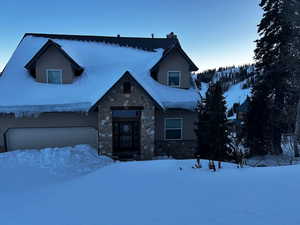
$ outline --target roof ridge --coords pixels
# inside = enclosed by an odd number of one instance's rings
[[[179,43],[179,40],[175,37],[171,38],[165,37],[167,38],[137,37],[132,37],[110,36],[103,36],[81,35],[59,34],[32,33],[26,33],[23,38],[27,36],[39,37],[51,39],[60,39],[71,40],[88,41],[101,42],[113,44],[117,44],[121,46],[125,46],[142,49],[145,50],[153,51],[156,49],[163,48],[161,49],[166,49],[170,48],[173,44]]]
[[[82,34],[63,34],[45,33],[25,33],[24,37],[25,36],[35,36],[44,37],[49,36],[66,37],[76,37],[81,38],[79,37],[94,38],[107,38],[132,39],[147,39],[154,40],[152,39],[161,40],[168,40],[172,38],[162,37],[147,37],[129,36],[112,36],[94,35],[90,35],[86,34],[80,35]]]

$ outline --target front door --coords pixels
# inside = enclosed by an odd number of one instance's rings
[[[140,151],[139,146],[140,146],[139,141],[140,143],[140,132],[139,121],[114,121],[113,124],[113,143],[114,153],[119,156],[122,157],[131,157],[135,155],[138,155]]]

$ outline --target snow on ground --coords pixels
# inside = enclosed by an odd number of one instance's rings
[[[48,148],[40,150],[18,150],[0,154],[0,171],[3,169],[13,169],[21,167],[31,169],[35,168],[39,168],[47,171],[50,175],[63,178],[68,177],[80,175],[88,173],[96,169],[107,165],[113,162],[110,158],[98,155],[96,150],[88,145],[78,145],[73,147],[53,148]]]
[[[240,104],[244,103],[247,97],[251,95],[251,90],[250,88],[244,89],[242,89],[242,87],[244,83],[244,81],[237,84],[236,84],[229,88],[229,90],[225,92],[224,97],[225,95],[227,105],[227,109],[231,109],[235,103],[239,103]]]
[[[251,94],[251,90],[250,88],[246,89],[242,89],[242,87],[245,82],[246,81],[244,81],[230,87],[229,90],[224,93],[227,105],[226,105],[228,110],[232,108],[235,103],[243,104],[246,99],[248,95],[249,97]],[[200,96],[205,97],[205,95],[208,89],[209,85],[208,83],[201,82]]]
[[[107,161],[89,153],[84,153],[84,148],[77,147],[69,150],[70,154],[64,153],[58,153],[59,149],[51,149],[38,151],[19,151],[1,155],[0,184],[0,218],[1,224],[10,225],[99,225],[103,224],[108,225],[178,225],[197,225],[201,224],[210,225],[238,224],[249,225],[264,225],[268,224],[277,225],[300,225],[300,219],[298,203],[300,199],[298,193],[300,189],[300,183],[298,178],[300,171],[300,166],[237,169],[233,164],[224,164],[224,168],[215,173],[207,170],[207,162],[203,162],[204,168],[200,169],[192,169],[193,160],[163,160],[140,162],[106,163]],[[73,164],[75,168],[82,166],[92,168],[88,174],[79,172],[77,176],[64,176],[64,180],[56,173],[49,173],[52,164],[57,167],[56,161],[66,161],[66,171],[70,171],[68,165]],[[79,149],[80,153],[76,154],[74,149]],[[64,163],[58,163],[63,170]],[[99,169],[95,164],[99,159]],[[24,170],[25,165],[31,170]],[[56,176],[61,179],[53,180]]]
[[[284,166],[291,165],[300,164],[300,159],[299,157],[295,157],[294,150],[293,139],[291,135],[284,135],[282,139],[282,143],[281,145],[283,152],[281,155],[270,155],[270,154],[263,156],[258,156],[247,159],[247,165],[254,167],[263,166]],[[300,147],[299,145],[298,148]]]
[[[200,94],[202,98],[205,98],[207,90],[208,90],[209,84],[207,83],[201,82]]]

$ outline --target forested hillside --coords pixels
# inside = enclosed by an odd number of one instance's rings
[[[232,108],[233,104],[238,103],[242,104],[245,100],[250,94],[251,88],[255,82],[256,73],[255,69],[255,65],[250,64],[248,65],[237,66],[225,67],[221,67],[217,69],[213,69],[204,71],[200,73],[196,74],[196,78],[197,84],[200,90],[201,96],[204,97],[207,90],[209,84],[214,84],[219,82],[222,88],[223,93],[226,98],[227,106],[228,111]]]

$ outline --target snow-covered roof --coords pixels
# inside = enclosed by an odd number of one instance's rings
[[[84,67],[84,71],[81,76],[76,78],[72,84],[65,84],[61,85],[36,82],[34,79],[24,67],[49,39],[44,37],[37,37],[26,35],[23,39],[12,56],[5,68],[0,79],[0,113],[31,114],[45,112],[81,111],[85,112],[89,111],[92,107],[121,77],[127,70],[163,109],[179,108],[191,110],[195,108],[199,99],[199,95],[194,88],[187,90],[179,89],[166,86],[159,83],[152,78],[150,74],[150,69],[159,61],[163,54],[164,49],[157,49],[154,51],[149,51],[116,45],[98,42],[73,40],[51,39],[56,43],[79,64]]]

